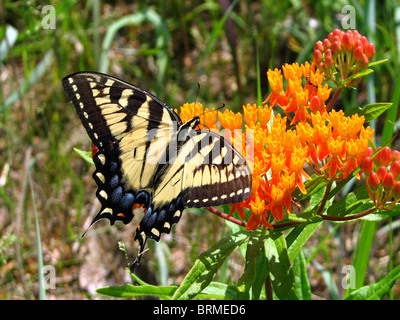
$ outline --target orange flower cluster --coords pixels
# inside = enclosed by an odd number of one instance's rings
[[[250,209],[251,215],[247,221],[246,228],[251,230],[263,225],[268,228],[272,228],[272,220],[281,221],[285,211],[291,214],[292,194],[297,186],[302,193],[308,193],[303,180],[312,178],[304,169],[306,165],[317,175],[322,175],[326,179],[332,181],[346,178],[355,170],[362,165],[364,154],[368,147],[368,141],[372,139],[374,131],[370,127],[364,128],[365,118],[356,114],[347,118],[342,111],[329,111],[326,105],[332,90],[324,81],[325,74],[313,64],[304,64],[285,64],[282,69],[268,70],[267,74],[271,92],[261,106],[246,104],[243,108],[243,114],[230,111],[218,112],[218,118],[221,125],[225,130],[225,136],[238,149],[242,146],[241,151],[252,171],[252,190],[250,198],[245,201],[231,205],[230,216],[236,210],[242,220],[246,221],[245,208]],[[199,113],[198,107],[185,104],[181,109],[181,117],[184,122],[195,116],[204,117],[204,122],[208,128],[215,129],[215,110]],[[285,112],[284,118],[279,114],[273,115],[272,108],[277,105]],[[239,135],[231,133],[242,128],[243,124],[246,130]],[[341,41],[346,41],[347,37],[342,35]],[[360,178],[361,170],[356,176]]]

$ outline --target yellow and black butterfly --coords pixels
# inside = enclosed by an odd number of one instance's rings
[[[200,121],[198,116],[183,124],[179,117],[170,107],[153,95],[138,87],[108,75],[92,72],[79,72],[66,76],[62,82],[67,95],[73,103],[82,123],[93,143],[98,150],[93,158],[96,168],[93,177],[98,187],[96,195],[102,205],[92,224],[103,218],[109,219],[111,224],[120,219],[126,224],[132,220],[134,207],[143,206],[145,213],[136,231],[135,240],[139,240],[139,253],[131,269],[138,265],[148,237],[158,241],[162,233],[169,233],[173,224],[178,222],[185,207],[205,207],[244,201],[249,197],[251,190],[251,172],[242,155],[222,136],[209,130],[195,130]]]

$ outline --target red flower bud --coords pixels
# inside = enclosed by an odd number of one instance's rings
[[[342,44],[344,51],[349,52],[353,50],[354,39],[353,38],[352,34],[351,34],[348,32],[347,32],[343,35],[342,40]]]
[[[352,31],[353,36],[355,40],[359,40],[361,37],[360,32],[359,34],[358,29],[357,31],[356,29]]]
[[[335,55],[339,53],[341,49],[341,45],[339,41],[334,41],[332,44],[331,49],[333,54]]]
[[[379,188],[380,180],[378,176],[375,172],[372,172],[368,178],[367,183],[370,189],[373,191],[377,190],[378,186]]]
[[[365,48],[365,53],[369,61],[370,61],[374,58],[375,54],[375,47],[373,43],[368,43],[367,46],[363,47]]]
[[[361,40],[359,39],[357,39],[354,44],[354,48],[361,47],[363,50],[364,47]]]
[[[367,37],[363,36],[360,38],[360,39],[363,45],[363,48],[366,48],[368,44],[368,40]]]
[[[324,50],[324,47],[322,42],[321,41],[317,41],[314,46],[314,51],[319,50],[321,52],[325,51]]]
[[[331,49],[326,49],[325,52],[325,57],[330,56],[332,56],[332,52]]]
[[[320,50],[315,50],[313,54],[313,59],[314,63],[318,65],[318,64],[322,62],[322,58],[323,58],[322,54]]]
[[[369,176],[371,172],[372,172],[374,168],[374,164],[371,158],[369,156],[365,158],[362,165],[362,169],[366,176]]]
[[[396,199],[398,199],[400,196],[400,181],[395,181],[394,186],[392,190],[392,196]]]
[[[333,34],[333,36],[338,36],[341,40],[344,34],[344,32],[342,30],[338,29],[334,29]]]
[[[327,56],[325,58],[324,65],[323,63],[324,68],[329,69],[330,69],[330,68],[333,64],[333,60],[331,55]]]
[[[392,161],[400,160],[400,152],[397,150],[392,150]]]
[[[390,172],[388,172],[383,179],[382,182],[383,187],[385,192],[390,192],[394,186],[394,178],[392,173]]]
[[[319,97],[318,96],[314,96],[311,98],[310,105],[310,109],[312,113],[317,113],[317,111],[320,111],[321,106],[321,102]]]
[[[393,175],[395,180],[396,179],[400,176],[400,160],[397,160],[395,161],[391,164],[390,171]]]
[[[354,53],[354,58],[357,63],[358,63],[362,62],[364,54],[363,50],[361,46],[359,46],[355,48]]]
[[[379,158],[380,163],[384,166],[389,166],[392,161],[392,153],[390,148],[388,147],[384,147],[382,151],[380,151],[377,155]]]
[[[329,49],[331,46],[331,42],[327,39],[325,38],[322,43],[325,50]]]
[[[364,157],[371,157],[374,153],[374,151],[372,147],[367,147],[367,148],[364,153]]]
[[[380,180],[384,180],[383,179],[387,173],[388,172],[386,167],[384,166],[380,166],[377,172],[377,174]]]

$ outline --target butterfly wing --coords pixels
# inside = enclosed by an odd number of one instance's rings
[[[243,201],[249,197],[251,185],[251,173],[243,157],[228,141],[218,134],[205,130],[194,130],[199,120],[195,118],[184,124],[173,110],[153,95],[128,83],[104,74],[89,72],[71,74],[63,79],[63,85],[77,112],[88,134],[98,151],[93,158],[96,168],[93,177],[99,187],[96,194],[102,206],[92,223],[102,218],[108,218],[112,225],[117,219],[127,223],[133,218],[133,209],[135,204],[144,205],[145,214],[138,227],[135,238],[139,243],[139,254],[132,268],[138,264],[148,238],[159,240],[161,233],[169,233],[173,224],[178,222],[185,207],[203,207]]]
[[[243,156],[222,136],[207,130],[195,130],[194,126],[188,128],[184,138],[184,143],[178,146],[175,156],[171,156],[170,162],[160,170],[155,183],[156,187],[153,196],[153,201],[143,218],[137,230],[135,239],[139,241],[141,252],[148,237],[158,241],[162,233],[169,233],[173,224],[178,222],[185,207],[205,207],[245,201],[250,195],[251,189],[251,172]]]
[[[163,160],[165,150],[173,133],[181,123],[180,119],[172,109],[153,95],[128,83],[110,76],[93,72],[80,72],[68,76],[63,79],[63,86],[70,99],[73,103],[82,123],[93,143],[99,150],[94,159],[96,170],[93,176],[98,186],[96,194],[102,206],[92,223],[104,218],[108,218],[112,224],[117,220],[121,220],[125,223],[130,222],[133,217],[132,208],[134,204],[141,204],[146,207],[150,204],[155,170]]]

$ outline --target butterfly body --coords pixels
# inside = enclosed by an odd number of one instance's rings
[[[93,177],[98,187],[96,195],[102,205],[92,224],[103,218],[109,219],[112,225],[118,220],[128,223],[132,220],[134,207],[143,206],[145,213],[136,231],[135,240],[139,240],[139,255],[133,266],[137,265],[148,237],[158,241],[162,233],[169,233],[173,224],[177,223],[185,207],[205,207],[243,201],[249,197],[251,189],[251,173],[243,157],[228,141],[218,134],[207,130],[198,130],[199,118],[195,117],[184,124],[172,109],[152,94],[131,84],[108,75],[92,72],[79,72],[63,78],[64,89],[73,103],[82,123],[93,143],[98,150],[93,158],[96,168]]]

